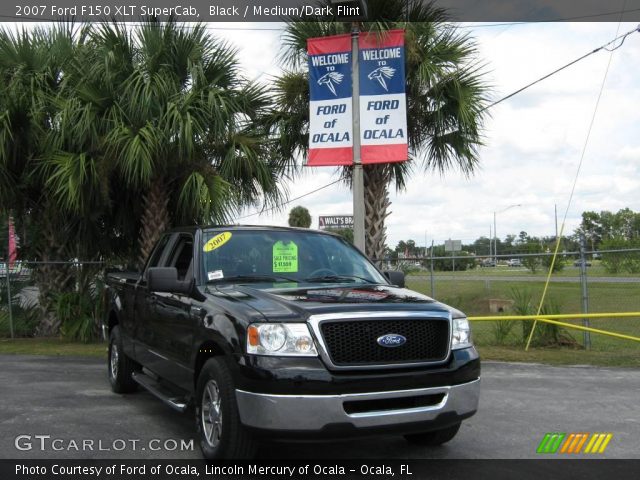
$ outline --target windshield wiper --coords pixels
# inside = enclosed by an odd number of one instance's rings
[[[298,283],[300,281],[294,278],[281,275],[272,275],[250,274],[246,274],[244,275],[237,275],[213,280],[209,280],[207,283],[239,282],[245,283],[254,282],[275,282],[284,280],[285,281]]]
[[[360,280],[370,284],[375,284],[379,283],[367,278],[355,275],[324,275],[326,276],[321,276],[305,278],[304,281],[311,283],[338,283],[346,281],[354,282]]]

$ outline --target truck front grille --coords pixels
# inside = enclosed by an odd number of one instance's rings
[[[367,366],[397,364],[438,362],[446,360],[449,349],[449,322],[445,319],[427,319],[369,320],[365,319],[361,320],[326,321],[321,323],[320,327],[329,357],[335,366]],[[402,346],[386,347],[379,345],[377,341],[380,337],[389,334],[402,335],[407,340]]]

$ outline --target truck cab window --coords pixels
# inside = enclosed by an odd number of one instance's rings
[[[147,272],[149,268],[157,267],[159,266],[166,248],[171,237],[171,234],[166,234],[161,237],[149,258],[144,270],[143,278],[146,282],[147,276]]]
[[[189,236],[181,235],[174,247],[169,259],[167,266],[176,268],[178,273],[178,280],[184,280],[192,276],[193,276],[192,259],[193,261],[193,239]]]

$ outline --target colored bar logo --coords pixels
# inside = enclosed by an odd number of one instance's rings
[[[604,453],[612,437],[612,433],[568,433],[552,432],[545,434],[536,451],[538,454],[577,454],[581,453],[590,454],[600,454]]]

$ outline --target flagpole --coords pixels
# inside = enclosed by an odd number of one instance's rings
[[[353,175],[352,179],[353,191],[354,238],[354,243],[356,247],[366,254],[365,229],[364,179],[363,168],[361,161],[360,126],[360,119],[359,50],[358,40],[360,31],[358,21],[353,21],[351,35],[352,43],[352,119],[353,149]]]

